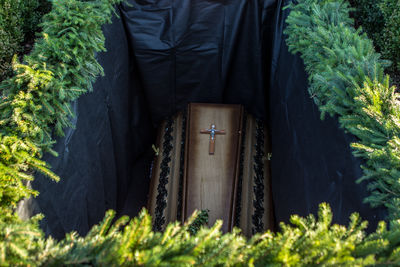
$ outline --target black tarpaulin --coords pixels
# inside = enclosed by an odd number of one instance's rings
[[[47,234],[60,238],[67,232],[74,230],[84,234],[103,217],[106,209],[115,209],[120,214],[135,216],[146,203],[149,184],[148,168],[152,157],[151,150],[157,125],[166,117],[186,107],[188,102],[198,102],[243,104],[248,111],[268,124],[272,143],[272,189],[276,222],[287,221],[292,214],[306,215],[317,212],[319,203],[328,201],[334,213],[334,222],[347,224],[350,213],[358,212],[374,226],[385,214],[384,209],[372,209],[362,201],[368,194],[365,184],[355,184],[356,180],[361,176],[360,161],[352,156],[349,145],[354,139],[339,128],[337,118],[328,118],[322,121],[317,107],[308,93],[307,76],[301,59],[288,53],[283,31],[288,10],[282,11],[285,1],[261,0],[132,0],[119,6],[117,12],[121,18],[115,18],[112,24],[104,26],[107,52],[98,54],[97,58],[105,71],[105,76],[98,79],[94,86],[94,91],[81,97],[73,106],[76,113],[74,129],[67,129],[65,137],[58,139],[55,149],[60,157],[45,156],[53,169],[61,178],[61,182],[55,183],[44,177],[38,176],[32,186],[41,192],[40,196],[25,203],[24,210],[31,214],[41,212],[46,216],[42,224]]]

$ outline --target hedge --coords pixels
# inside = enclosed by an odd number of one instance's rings
[[[391,60],[393,64],[390,66],[390,71],[400,72],[400,0],[352,0],[353,4],[355,8],[354,12],[354,16],[362,26],[364,31],[374,40],[374,43],[381,53],[384,58]]]
[[[382,34],[380,45],[382,51],[382,55],[393,62],[392,69],[400,73],[400,0],[384,0],[380,5],[384,18],[384,28]]]
[[[49,11],[51,3],[46,0],[0,0],[0,82],[12,74],[11,60],[14,54],[18,54],[24,52],[24,48],[21,44],[28,42],[33,39],[36,31],[43,15]]]
[[[236,229],[232,233],[221,234],[219,221],[211,228],[192,229],[196,214],[185,224],[171,223],[164,232],[153,232],[150,217],[144,209],[137,218],[123,217],[114,221],[115,212],[109,211],[103,221],[82,238],[75,232],[66,235],[65,239],[58,242],[50,238],[46,238],[38,226],[39,216],[23,222],[12,212],[18,200],[33,193],[23,186],[23,179],[33,179],[28,170],[36,168],[57,179],[39,159],[44,151],[51,151],[53,128],[61,135],[64,127],[69,126],[69,103],[89,88],[96,75],[101,74],[101,68],[94,59],[94,51],[104,50],[101,25],[110,20],[116,0],[87,1],[69,0],[55,0],[53,10],[43,19],[44,38],[38,42],[33,53],[25,58],[26,64],[15,63],[16,76],[1,84],[8,94],[0,103],[1,114],[0,143],[0,265],[58,266],[63,265],[86,266],[142,266],[177,265],[292,266],[329,265],[352,266],[378,265],[395,266],[400,264],[400,229],[398,180],[400,156],[398,95],[383,74],[383,67],[387,64],[375,53],[372,43],[366,36],[352,27],[352,20],[348,17],[349,7],[344,0],[298,0],[296,4],[288,4],[291,11],[287,21],[287,42],[291,51],[300,53],[305,63],[310,83],[310,93],[321,110],[322,118],[327,114],[338,117],[342,127],[357,136],[359,141],[353,145],[355,155],[366,159],[363,179],[369,180],[371,195],[367,200],[374,205],[384,205],[389,208],[391,219],[390,223],[381,222],[375,233],[365,235],[366,222],[362,222],[357,214],[352,214],[348,227],[332,224],[332,214],[328,205],[321,204],[317,219],[311,215],[306,218],[293,215],[289,224],[281,224],[279,233],[267,232],[259,234],[248,240]],[[79,10],[86,10],[82,15]]]

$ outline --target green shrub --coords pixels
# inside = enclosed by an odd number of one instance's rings
[[[42,16],[50,10],[51,4],[46,0],[0,0],[0,81],[1,81],[10,76],[12,71],[11,62],[14,55],[24,51],[24,47],[22,47],[22,42],[33,39],[36,32],[41,21]]]
[[[352,3],[355,8],[354,13],[353,13],[359,25],[361,25],[363,29],[368,35],[372,39],[373,39],[379,50],[381,46],[379,46],[383,29],[384,29],[384,16],[380,8],[380,4],[385,0],[353,0]]]
[[[389,70],[396,71],[400,70],[400,0],[353,0],[352,3],[355,8],[354,15],[358,24],[360,24],[369,37],[373,39],[375,45],[382,54],[384,58],[392,61],[393,63]]]
[[[13,55],[21,51],[20,43],[23,41],[23,33],[19,22],[20,14],[19,10],[15,8],[14,4],[16,3],[15,0],[0,0],[0,81],[6,77],[10,75],[11,69],[11,60]]]
[[[43,15],[48,13],[51,9],[51,3],[47,0],[23,0],[21,6],[21,18],[22,32],[23,30],[25,40],[34,38],[37,31],[42,20]]]
[[[382,36],[380,40],[380,44],[383,56],[393,62],[392,69],[396,71],[400,71],[400,0],[384,0],[380,5],[384,18],[384,28],[382,32]]]

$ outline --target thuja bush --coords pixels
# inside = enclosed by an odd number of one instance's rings
[[[18,2],[21,11],[20,24],[22,27],[22,33],[23,31],[25,41],[35,37],[35,33],[40,29],[40,24],[42,21],[42,17],[46,14],[51,10],[51,0],[23,0],[25,1],[14,1],[15,5]]]
[[[373,39],[378,49],[380,48],[381,38],[385,23],[384,20],[384,16],[382,11],[380,5],[385,0],[352,0],[351,2],[355,8],[353,12],[354,12],[354,17],[356,18],[358,23],[362,26],[363,30],[367,33],[369,37]]]
[[[368,201],[375,205],[384,205],[389,208],[392,219],[389,224],[381,222],[375,233],[365,235],[366,222],[362,222],[357,214],[352,214],[348,227],[332,224],[332,212],[326,204],[321,204],[317,219],[311,215],[306,218],[293,215],[289,224],[280,224],[280,232],[259,234],[247,241],[236,228],[232,233],[224,234],[219,230],[223,222],[217,222],[212,228],[198,227],[205,218],[193,216],[186,224],[170,223],[164,232],[153,232],[149,215],[144,211],[136,218],[123,217],[115,221],[115,212],[109,211],[104,220],[83,237],[74,232],[66,235],[65,239],[57,242],[50,237],[46,238],[38,226],[39,216],[23,222],[12,212],[18,200],[35,193],[24,186],[24,181],[33,178],[30,174],[32,169],[40,170],[57,179],[39,159],[44,151],[51,151],[53,133],[62,134],[64,127],[69,126],[69,103],[90,88],[91,82],[103,71],[94,58],[94,52],[104,50],[104,37],[101,31],[101,25],[109,21],[117,0],[86,1],[70,0],[55,0],[53,10],[44,18],[44,36],[31,55],[26,57],[23,64],[15,62],[16,75],[2,84],[5,94],[0,103],[0,225],[0,266],[160,266],[189,266],[193,265],[206,266],[224,265],[247,266],[365,266],[372,265],[395,266],[400,264],[399,180],[400,149],[399,130],[399,109],[398,96],[383,75],[383,67],[386,63],[375,52],[371,41],[352,27],[352,21],[348,15],[348,4],[340,0],[298,0],[296,4],[288,5],[292,10],[287,20],[287,42],[292,52],[300,52],[309,75],[311,95],[319,106],[323,115],[338,116],[342,127],[358,137],[359,142],[352,144],[356,155],[366,159],[363,179],[369,180],[372,194]]]
[[[352,0],[353,4],[355,8],[354,12],[354,16],[363,29],[374,41],[375,46],[379,49],[385,59],[391,60],[394,63],[390,66],[390,70],[396,71],[400,70],[400,0]]]
[[[0,3],[0,81],[10,74],[11,70],[11,60],[14,54],[20,52],[20,44],[23,40],[23,33],[19,24],[18,19],[18,11],[14,9],[12,3],[14,3],[14,0],[1,0]]]
[[[379,41],[382,48],[382,53],[384,57],[393,61],[392,69],[396,71],[400,71],[400,0],[383,0],[383,2],[379,5],[384,17],[384,28],[382,32],[382,37]]]
[[[23,42],[33,38],[35,33],[36,32],[41,21],[42,16],[50,10],[51,3],[46,0],[0,0],[0,82],[12,74],[12,69],[11,65],[12,57],[16,54],[21,53],[24,49],[22,45]]]

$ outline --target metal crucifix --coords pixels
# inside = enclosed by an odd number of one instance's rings
[[[215,150],[215,135],[218,134],[225,134],[225,130],[217,130],[215,124],[211,124],[210,129],[201,130],[200,133],[205,134],[210,134],[209,150],[209,154],[212,155],[214,154]]]

